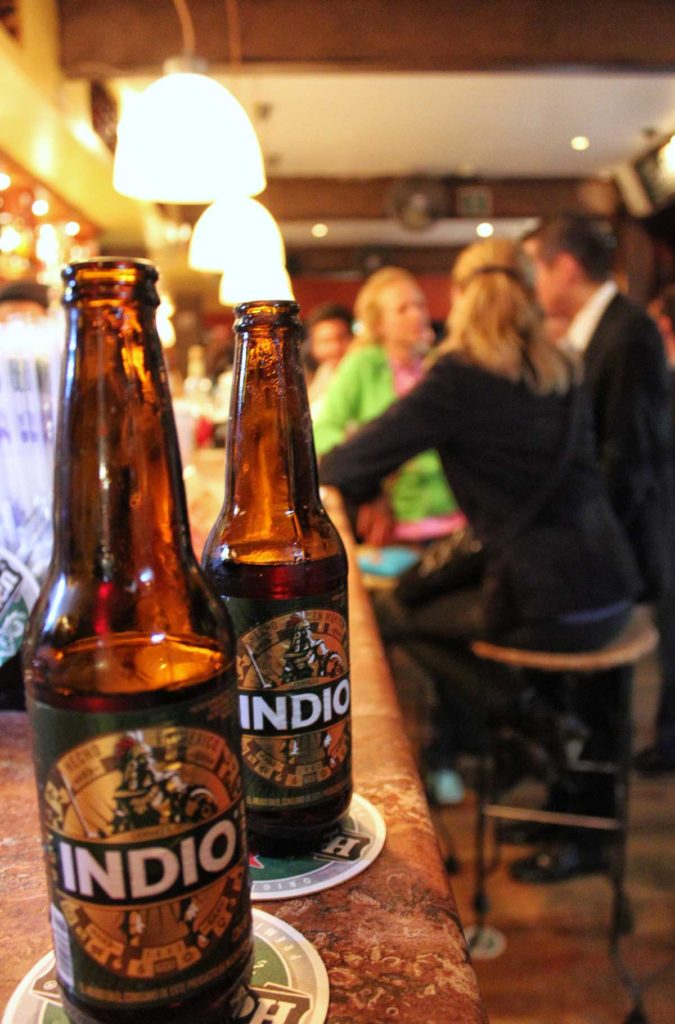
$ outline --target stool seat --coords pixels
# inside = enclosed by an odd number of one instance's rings
[[[474,641],[471,646],[473,653],[480,658],[514,666],[552,672],[566,671],[573,672],[596,672],[627,665],[636,664],[641,658],[655,650],[658,643],[658,632],[652,621],[650,608],[644,604],[635,608],[630,619],[618,637],[604,647],[592,651],[568,653],[540,651],[507,647],[485,641]]]

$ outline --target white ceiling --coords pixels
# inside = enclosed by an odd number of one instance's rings
[[[284,176],[306,175],[360,177],[419,174],[472,175],[491,177],[570,177],[610,174],[617,164],[635,157],[650,147],[650,130],[658,137],[675,132],[675,74],[546,73],[512,73],[245,74],[221,79],[237,96],[253,118],[267,162],[268,173]],[[591,141],[589,150],[579,153],[570,148],[571,137],[585,134]],[[148,83],[129,79],[119,84],[136,90]]]

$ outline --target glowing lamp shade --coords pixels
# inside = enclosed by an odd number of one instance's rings
[[[188,265],[195,270],[215,272],[227,270],[233,263],[254,258],[269,260],[283,265],[285,261],[285,248],[282,235],[275,219],[261,203],[250,197],[219,199],[206,209],[194,225],[188,256]]]
[[[222,194],[254,195],[265,189],[266,181],[260,145],[252,125],[243,108],[230,92],[207,75],[188,72],[167,73],[152,84],[134,101],[129,100],[119,124],[112,184],[117,192],[142,200],[172,203],[209,203]]]
[[[272,261],[266,262],[250,258],[229,267],[221,278],[219,290],[219,300],[222,305],[231,306],[244,302],[260,300],[272,301],[277,300],[293,300],[294,296],[289,275],[282,263]]]

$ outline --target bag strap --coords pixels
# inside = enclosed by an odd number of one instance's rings
[[[580,416],[582,404],[582,385],[573,385],[570,389],[570,405],[563,442],[557,461],[542,485],[530,495],[525,503],[521,505],[504,525],[498,535],[490,541],[488,547],[501,549],[514,540],[536,517],[550,501],[563,481],[565,473],[571,462],[579,430]]]

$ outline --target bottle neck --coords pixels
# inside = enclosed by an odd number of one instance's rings
[[[138,576],[155,579],[172,571],[172,565],[190,551],[184,490],[166,372],[155,323],[153,302],[129,298],[119,303],[112,294],[102,298],[80,297],[67,302],[67,340],[56,453],[54,525],[55,564],[68,574],[86,572],[101,580],[126,580]]]
[[[247,538],[276,536],[280,539],[300,535],[314,516],[322,513],[312,429],[306,387],[300,359],[300,325],[296,318],[288,313],[260,315],[253,311],[237,320],[233,391],[226,454],[225,513],[230,524],[230,538],[236,538],[238,524]]]

